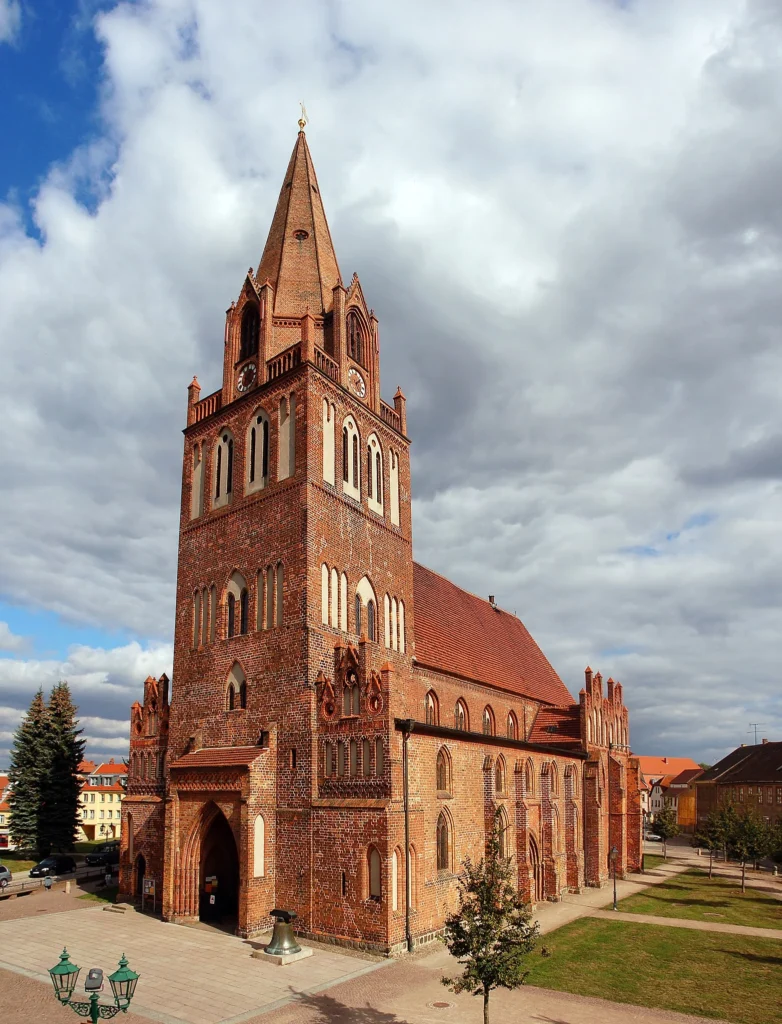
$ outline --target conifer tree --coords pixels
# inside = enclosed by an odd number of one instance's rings
[[[83,758],[85,742],[81,737],[76,716],[77,709],[73,703],[67,682],[61,681],[52,690],[48,704],[47,761],[47,775],[43,782],[39,831],[39,848],[43,852],[71,850],[76,836],[80,787],[77,777],[78,766]]]
[[[22,849],[38,850],[38,832],[41,807],[41,791],[48,764],[47,736],[48,732],[48,713],[42,692],[40,688],[33,698],[29,708],[14,735],[9,773],[11,788],[9,802],[11,811],[10,832],[13,842]]]
[[[497,987],[513,989],[523,984],[529,971],[526,967],[526,959],[536,946],[539,932],[537,922],[532,923],[532,910],[513,883],[513,869],[510,859],[501,856],[501,821],[495,816],[494,828],[486,850],[486,856],[475,866],[468,857],[464,863],[464,875],[459,880],[459,906],[457,911],[446,919],[442,941],[464,969],[462,974],[456,978],[442,977],[442,983],[455,992],[467,991],[483,997],[484,1024],[489,1024],[489,999],[491,990]],[[548,955],[547,950],[541,949],[542,955]]]

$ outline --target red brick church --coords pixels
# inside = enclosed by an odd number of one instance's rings
[[[479,858],[496,813],[523,892],[533,903],[607,881],[611,847],[616,847],[618,875],[640,868],[642,827],[638,762],[629,753],[628,715],[620,685],[589,671],[576,702],[519,619],[413,561],[409,448],[404,394],[398,389],[390,405],[381,399],[378,321],[355,274],[346,286],[340,273],[305,132],[299,132],[259,266],[249,271],[225,321],[222,388],[202,399],[196,379],[188,389],[183,468],[173,678],[147,679],[142,702],[131,708],[130,769],[122,822],[121,893],[133,900],[152,884],[166,920],[220,919],[244,936],[267,925],[273,906],[295,911],[303,933],[388,951],[430,939],[455,903],[460,865],[465,857]]]

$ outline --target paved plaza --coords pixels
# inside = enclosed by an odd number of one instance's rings
[[[74,962],[85,968],[98,964],[109,974],[123,951],[141,976],[131,1014],[122,1018],[123,1024],[139,1024],[151,1020],[166,1024],[401,1024],[479,1024],[483,1015],[480,1001],[468,995],[454,995],[440,984],[441,975],[454,971],[454,961],[438,943],[397,962],[317,945],[314,957],[283,968],[251,958],[252,951],[262,944],[259,940],[245,940],[204,926],[188,927],[167,924],[135,912],[117,913],[78,899],[78,891],[71,895],[53,892],[0,903],[0,1021],[35,1019],[36,1024],[58,1024],[73,1019],[73,1013],[55,1003],[47,973],[65,944]],[[697,1024],[699,1018],[525,986],[516,992],[498,991],[492,995],[492,1019],[503,1024]],[[544,934],[582,916],[638,917],[601,910],[611,903],[612,891],[608,888],[566,896],[561,902],[541,905],[536,913]],[[674,860],[650,873],[618,882],[619,899],[688,867],[697,859],[689,849],[676,849]],[[745,931],[737,928],[664,918],[659,924],[717,930]],[[774,930],[762,929],[764,936],[776,936]],[[652,925],[655,919],[645,916],[643,922]]]

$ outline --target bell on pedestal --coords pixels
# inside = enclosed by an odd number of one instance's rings
[[[291,923],[298,915],[294,912],[278,909],[274,909],[269,913],[275,920],[271,942],[265,948],[265,952],[274,955],[283,956],[301,952],[301,948],[296,940]]]

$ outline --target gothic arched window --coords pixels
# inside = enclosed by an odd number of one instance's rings
[[[425,705],[425,718],[426,724],[433,725],[439,724],[439,712],[437,698],[433,691],[429,691],[426,696]]]
[[[448,820],[444,812],[441,812],[437,820],[436,833],[437,867],[437,871],[447,871],[450,866],[450,837],[449,833]]]
[[[376,637],[376,615],[374,602],[370,600],[367,605],[367,636],[370,641],[375,641]]]
[[[213,464],[214,478],[214,495],[213,506],[218,507],[227,503],[232,495],[234,442],[231,433],[225,430],[220,436],[216,445]]]
[[[512,711],[508,713],[507,722],[507,737],[511,739],[518,739],[518,725],[516,717]]]
[[[368,864],[369,898],[380,901],[382,898],[381,871],[381,859],[378,851],[373,845],[368,852]]]
[[[266,413],[261,410],[253,416],[249,433],[248,448],[248,490],[253,491],[261,489],[267,485],[269,474],[269,421]]]
[[[465,731],[468,727],[468,718],[466,706],[461,699],[456,702],[454,713],[454,727],[459,730]]]
[[[243,635],[248,632],[248,621],[249,595],[247,589],[242,589],[240,596],[240,617],[239,632]]]
[[[486,735],[494,735],[494,716],[492,710],[489,706],[486,706],[483,713],[483,721],[482,719],[483,733]]]
[[[364,342],[364,334],[362,324],[358,314],[352,310],[347,313],[346,321],[348,348],[348,356],[362,365],[365,365],[364,354],[365,347]]]
[[[496,763],[495,770],[495,788],[497,793],[502,795],[506,790],[506,768],[504,758],[499,756]]]
[[[362,625],[361,620],[361,615],[362,605],[360,596],[356,593],[355,602],[355,632],[360,638]]]
[[[229,593],[227,600],[227,637],[231,638],[235,635],[236,617],[236,600],[233,593]]]
[[[450,792],[450,781],[449,764],[448,755],[443,747],[438,752],[436,762],[436,788],[438,792]]]
[[[242,315],[241,328],[241,340],[239,360],[241,361],[257,354],[260,329],[260,315],[257,305],[251,302],[247,304]]]

